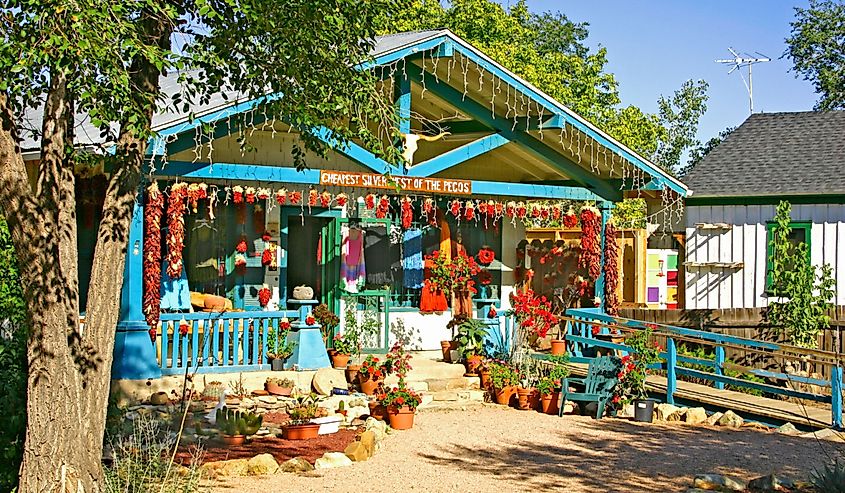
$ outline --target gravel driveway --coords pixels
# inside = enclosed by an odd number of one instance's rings
[[[616,419],[595,420],[580,416],[555,417],[532,412],[490,407],[482,407],[463,411],[431,411],[418,414],[414,429],[391,434],[371,460],[344,468],[312,472],[310,476],[281,475],[255,478],[237,478],[215,486],[214,493],[234,492],[263,493],[274,491],[320,492],[368,491],[373,492],[419,491],[432,492],[475,491],[493,492],[542,491],[592,492],[685,491],[696,473],[712,472],[735,475],[747,479],[774,472],[791,477],[803,477],[828,454],[845,454],[844,445],[747,429],[738,430],[653,424],[643,425]]]

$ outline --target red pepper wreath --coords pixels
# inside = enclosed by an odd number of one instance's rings
[[[271,292],[269,288],[265,286],[260,289],[258,293],[258,300],[261,307],[266,307],[270,300],[271,296]]]
[[[183,267],[182,252],[184,247],[185,235],[185,231],[184,216],[186,209],[187,183],[178,183],[171,186],[169,197],[167,214],[168,216],[168,232],[166,240],[168,251],[167,257],[168,261],[167,274],[172,278],[176,279],[180,277],[182,272]]]
[[[478,258],[478,263],[482,265],[487,266],[491,264],[495,259],[495,252],[489,247],[484,246],[480,249],[477,256]]]
[[[147,322],[150,327],[150,337],[154,342],[156,337],[156,328],[160,317],[161,253],[161,222],[165,199],[164,194],[159,191],[157,183],[153,182],[147,190],[147,201],[144,214],[143,275],[143,311]]]

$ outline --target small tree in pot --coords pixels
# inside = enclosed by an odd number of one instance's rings
[[[646,380],[648,375],[651,370],[650,366],[659,362],[661,348],[657,342],[652,341],[654,326],[648,325],[643,329],[637,330],[626,338],[625,342],[627,346],[631,348],[632,354],[626,355],[620,359],[620,367],[617,377],[619,381],[612,402],[615,406],[622,406],[629,403],[634,403],[636,421],[651,422],[652,420],[654,401],[648,399]]]
[[[279,323],[278,330],[271,326],[267,332],[266,355],[271,364],[272,371],[282,371],[286,360],[291,356],[295,348],[295,344],[287,341],[287,336],[290,328],[290,324],[286,319],[282,319]]]

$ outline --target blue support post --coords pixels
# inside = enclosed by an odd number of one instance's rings
[[[843,369],[838,364],[831,369],[831,397],[832,419],[832,426],[835,428],[842,429],[843,425],[842,415],[843,411]]]
[[[724,347],[720,346],[716,346],[715,353],[715,364],[714,369],[716,374],[720,376],[724,375],[725,352]],[[724,383],[725,382],[717,381],[715,383],[715,388],[722,390],[726,387]]]
[[[290,331],[287,336],[287,341],[294,344],[294,353],[286,360],[285,369],[312,370],[331,367],[319,324],[309,325],[304,320],[311,314],[312,306],[319,303],[315,300],[296,300],[290,299],[286,301],[289,308],[299,310],[299,320],[293,323]]]
[[[144,379],[159,378],[162,372],[156,357],[156,346],[150,339],[148,326],[142,310],[143,268],[143,195],[139,194],[134,206],[132,219],[130,225],[121,298],[120,315],[116,330],[112,375],[112,379]]]
[[[667,337],[667,345],[666,349],[667,355],[666,363],[667,375],[667,385],[666,390],[667,402],[670,404],[674,404],[674,399],[673,395],[677,387],[676,369],[677,361],[677,355],[675,343],[673,339]]]
[[[604,254],[606,238],[605,237],[605,227],[609,219],[610,219],[613,206],[612,202],[603,201],[598,204],[601,212],[601,226],[600,237],[601,259],[601,271],[599,277],[595,283],[595,296],[599,298],[601,302],[599,306],[604,313],[605,310],[605,297],[604,293],[605,281],[604,267],[605,261]]]

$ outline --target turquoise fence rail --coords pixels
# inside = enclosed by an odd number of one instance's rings
[[[163,375],[183,374],[187,372],[208,373],[219,373],[271,369],[265,353],[268,332],[271,327],[277,330],[281,319],[287,317],[292,320],[299,316],[299,312],[294,310],[281,311],[219,312],[184,313],[161,314],[161,324],[156,354]],[[190,327],[185,335],[180,335],[180,326],[184,320]]]
[[[630,348],[622,343],[624,333],[649,327],[653,329],[656,337],[665,338],[665,350],[660,353],[665,362],[655,367],[666,371],[667,380],[666,393],[667,402],[673,403],[679,375],[713,382],[714,388],[723,389],[725,385],[749,388],[773,394],[831,404],[831,426],[842,428],[843,398],[843,357],[835,353],[769,342],[662,324],[657,324],[610,316],[597,309],[569,309],[561,321],[563,335],[573,362],[589,362],[597,352],[629,352]],[[831,368],[829,380],[801,376],[755,368],[745,367],[727,362],[725,356],[725,348],[732,348],[759,354],[782,361],[794,361],[798,366],[807,364],[826,365]],[[698,358],[678,354],[678,343],[688,343],[714,347],[715,359]],[[771,380],[788,382],[792,387],[752,381],[726,375],[728,370],[749,374]],[[829,392],[812,392],[795,388],[795,384],[801,384],[829,389]],[[713,372],[690,368],[690,365],[709,369]],[[615,332],[621,333],[619,337],[614,337]]]

